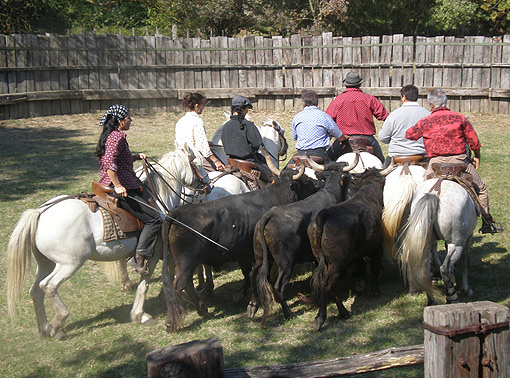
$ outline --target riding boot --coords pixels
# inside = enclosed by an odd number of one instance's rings
[[[496,222],[490,214],[483,214],[482,217],[482,226],[479,230],[480,233],[484,234],[489,233],[493,234],[495,233],[499,233],[503,232],[504,229],[502,225],[498,222]]]
[[[128,264],[133,267],[136,271],[142,275],[146,275],[149,273],[148,264],[148,260],[143,256],[136,252],[134,256],[130,259],[128,260]]]

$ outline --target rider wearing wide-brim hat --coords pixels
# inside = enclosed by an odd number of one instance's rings
[[[378,142],[374,136],[376,132],[373,117],[383,122],[388,116],[388,112],[380,101],[375,97],[362,91],[360,87],[364,80],[358,72],[348,72],[343,81],[346,89],[333,100],[326,110],[326,113],[332,117],[341,131],[353,139],[357,137],[368,139],[373,149],[372,153],[384,163],[384,156]],[[335,141],[329,150],[331,159],[336,160],[343,153],[343,149],[339,142]]]
[[[133,161],[147,158],[144,153],[134,154],[130,151],[125,131],[129,130],[132,120],[128,108],[123,105],[112,105],[100,120],[99,126],[103,128],[94,155],[99,158],[100,168],[100,183],[107,186],[111,186],[120,198],[120,206],[132,214],[145,225],[139,237],[136,249],[134,267],[140,274],[148,274],[147,259],[153,255],[157,237],[160,233],[162,220],[158,211],[148,205],[149,193],[142,188],[142,183],[135,174],[133,167]]]

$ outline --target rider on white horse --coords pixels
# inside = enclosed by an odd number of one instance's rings
[[[275,177],[266,163],[264,158],[257,152],[259,148],[263,143],[262,138],[258,129],[255,124],[244,118],[253,107],[249,99],[241,95],[233,96],[231,110],[232,114],[229,121],[224,124],[221,138],[226,155],[234,159],[238,159],[247,160],[256,164],[256,170],[260,171],[260,179],[267,183],[272,182]]]
[[[388,144],[388,156],[385,162],[385,166],[389,165],[392,157],[421,155],[425,159],[425,149],[422,138],[415,140],[406,139],[405,135],[406,131],[420,120],[430,114],[428,110],[421,106],[417,102],[419,93],[418,88],[413,85],[407,85],[402,87],[400,92],[401,96],[401,106],[392,112],[385,120],[381,129],[378,134],[379,140],[383,143]]]
[[[186,94],[183,99],[182,104],[186,110],[186,114],[178,120],[175,126],[175,147],[181,150],[185,144],[199,151],[205,158],[203,162],[204,168],[207,172],[218,171],[222,171],[225,167],[221,160],[216,157],[210,149],[206,134],[204,122],[200,116],[208,99],[200,93],[195,92]]]
[[[317,163],[325,164],[331,161],[326,149],[329,147],[331,137],[336,138],[340,143],[348,139],[337,126],[333,120],[329,115],[318,108],[318,96],[316,92],[312,90],[306,90],[301,93],[301,98],[304,109],[294,116],[292,124],[292,139],[297,140],[295,156],[305,156],[306,153],[309,156],[316,156],[322,159]],[[292,159],[289,163],[293,163]]]
[[[443,89],[433,89],[429,93],[427,98],[431,108],[432,114],[422,119],[406,132],[406,138],[416,140],[423,137],[424,144],[427,155],[430,159],[429,166],[426,173],[426,178],[433,176],[432,164],[437,163],[463,163],[467,165],[466,171],[472,175],[472,184],[477,194],[481,206],[482,226],[479,231],[483,233],[498,233],[503,231],[503,227],[493,219],[489,212],[489,201],[487,189],[485,183],[480,177],[477,171],[480,165],[480,152],[481,144],[473,127],[466,117],[447,108],[447,95]],[[467,156],[466,143],[474,153],[473,161]]]
[[[115,193],[120,197],[119,205],[140,220],[145,225],[138,239],[135,256],[135,269],[142,274],[148,274],[147,259],[153,255],[157,238],[160,233],[162,220],[158,211],[148,205],[149,193],[142,188],[142,183],[135,173],[132,161],[146,158],[145,154],[132,154],[127,141],[125,131],[129,130],[132,121],[128,108],[122,105],[112,105],[102,117],[99,124],[103,128],[94,155],[99,158],[100,168],[100,178],[99,183],[113,188]]]

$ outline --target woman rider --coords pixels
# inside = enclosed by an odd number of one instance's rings
[[[145,225],[139,237],[134,258],[134,262],[130,262],[138,272],[144,275],[148,274],[147,259],[153,255],[157,237],[160,233],[160,229],[162,221],[158,211],[148,205],[149,193],[143,190],[142,183],[135,174],[133,167],[133,161],[147,158],[145,154],[132,154],[127,141],[125,131],[129,130],[132,121],[128,108],[122,105],[112,105],[101,119],[99,125],[103,128],[94,155],[99,158],[100,168],[100,183],[107,186],[111,186],[120,197],[120,206],[138,218]]]
[[[180,149],[184,148],[185,143],[193,148],[198,150],[205,158],[204,163],[204,169],[208,172],[219,170],[223,170],[225,168],[222,162],[211,152],[207,139],[204,123],[200,116],[208,99],[200,93],[189,93],[185,95],[182,102],[183,106],[186,110],[186,114],[177,121],[175,128],[175,144],[176,148]]]

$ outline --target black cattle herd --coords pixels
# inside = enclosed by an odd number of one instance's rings
[[[303,174],[304,166],[299,171],[289,168],[284,169],[276,182],[262,189],[213,201],[177,207],[172,210],[162,226],[165,247],[163,271],[167,268],[171,260],[175,265],[175,275],[172,283],[169,275],[163,275],[163,286],[167,307],[166,331],[172,332],[181,326],[184,313],[179,294],[185,291],[201,315],[206,315],[209,311],[194,290],[193,273],[200,264],[212,265],[215,269],[227,262],[238,262],[244,277],[244,283],[238,298],[246,296],[251,286],[252,296],[247,308],[248,316],[253,317],[260,306],[264,309],[263,321],[267,317],[271,303],[275,300],[281,305],[285,319],[295,316],[285,301],[284,290],[291,277],[293,266],[303,262],[315,262],[316,266],[311,279],[312,293],[305,301],[318,307],[319,311],[315,319],[315,328],[319,331],[326,318],[326,307],[330,297],[335,301],[341,317],[348,317],[349,313],[342,304],[342,292],[340,282],[345,272],[350,271],[369,279],[373,294],[377,293],[377,279],[380,274],[380,263],[383,253],[382,217],[384,176],[389,170],[370,169],[360,174],[348,173],[357,163],[350,166],[334,162],[321,166],[310,160],[309,164],[316,170],[317,180]],[[278,274],[275,282],[270,285],[268,277],[272,262],[277,268]],[[365,269],[365,258],[370,258],[370,270]]]

